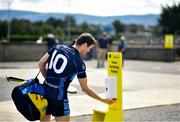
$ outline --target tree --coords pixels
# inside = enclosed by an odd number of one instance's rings
[[[7,36],[7,21],[0,21],[0,40],[2,38],[6,38]]]
[[[166,5],[167,6],[162,6],[162,14],[161,12],[160,17],[158,21],[159,23],[159,25],[161,29],[161,33],[164,34],[175,34],[179,32],[180,30],[180,3],[176,4],[175,2],[172,6]]]
[[[69,37],[68,39],[70,40],[72,36],[82,34],[80,33],[87,32],[91,33],[96,36],[100,33],[100,27],[99,25],[95,25],[89,24],[85,22],[80,24],[76,24],[76,20],[74,17],[74,16],[67,15],[62,21],[62,19],[50,18],[45,21],[36,21],[34,22],[24,19],[13,18],[11,21],[11,37],[12,37],[11,41],[23,41],[28,39],[29,40],[35,40],[37,37],[47,35],[45,34],[51,33],[55,34],[56,37],[60,38],[64,38]],[[6,38],[7,36],[7,21],[1,21],[0,19],[0,39]]]
[[[71,25],[69,26],[75,27],[76,25],[76,18],[75,20],[74,16],[68,15],[67,16],[66,15],[64,20],[68,26],[69,23]]]
[[[138,31],[138,26],[135,24],[130,24],[129,27],[130,29],[128,30],[132,33],[137,33]]]
[[[32,30],[31,22],[29,20],[21,19],[19,20],[15,18],[13,20],[12,18],[11,27],[11,32],[12,36],[14,34],[34,34]]]
[[[118,20],[116,20],[112,23],[114,28],[115,28],[116,34],[121,33],[119,32],[124,32],[125,28],[125,25]]]
[[[64,25],[64,21],[60,19],[56,19],[51,17],[46,21],[46,24],[53,26],[53,28],[62,27],[66,27]]]
[[[83,22],[80,26],[81,30],[86,31],[90,28],[89,27],[87,23],[85,22]]]

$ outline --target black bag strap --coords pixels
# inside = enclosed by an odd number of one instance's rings
[[[31,84],[30,82],[30,85],[34,83],[39,83],[39,80],[36,78],[39,76],[40,72],[40,69],[37,74],[33,80]]]
[[[32,82],[22,88],[21,89],[21,90],[26,88],[31,85],[35,83],[39,83],[39,80],[37,78],[40,73],[40,69],[39,71],[35,77]]]
[[[37,78],[40,73],[40,69],[39,71],[35,78]]]
[[[40,73],[40,69],[39,71],[35,77],[33,81],[34,83]]]
[[[19,78],[11,76],[6,76],[7,82],[13,81],[14,82],[22,82],[27,80],[25,79]],[[34,79],[38,79],[37,78],[40,73],[40,69],[39,72],[37,74]]]

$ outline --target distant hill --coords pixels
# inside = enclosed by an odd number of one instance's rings
[[[112,22],[116,20],[120,20],[122,22],[126,24],[133,24],[131,23],[144,25],[146,26],[153,25],[157,24],[157,20],[158,20],[159,16],[158,14],[154,14],[140,15],[134,15],[116,16],[105,16],[107,17],[96,16],[81,14],[70,14],[75,17],[77,24],[79,24],[83,22],[86,22],[92,24],[99,24],[108,25],[112,23]],[[33,22],[36,21],[45,21],[50,17],[52,17],[58,19],[64,19],[64,17],[68,14],[64,13],[45,13],[33,12],[27,11],[11,10],[10,13],[11,18],[19,18],[27,19]],[[6,20],[8,17],[8,11],[6,10],[0,10],[0,20]]]

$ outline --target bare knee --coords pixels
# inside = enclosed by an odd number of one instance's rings
[[[41,122],[45,122],[46,121],[47,122],[51,120],[51,115],[46,115],[39,121]]]
[[[63,122],[69,122],[70,120],[70,116],[55,116],[55,118],[56,122],[60,122],[58,121]]]

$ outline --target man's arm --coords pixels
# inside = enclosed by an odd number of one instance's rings
[[[38,66],[41,72],[44,77],[46,76],[46,71],[47,73],[46,69],[46,65],[48,61],[49,55],[47,52],[39,61],[38,64]]]
[[[105,103],[108,104],[112,104],[113,102],[113,100],[107,99],[103,99],[96,94],[92,89],[88,87],[87,82],[87,78],[78,78],[78,80],[82,89],[83,93],[84,92],[89,96],[95,99]]]

